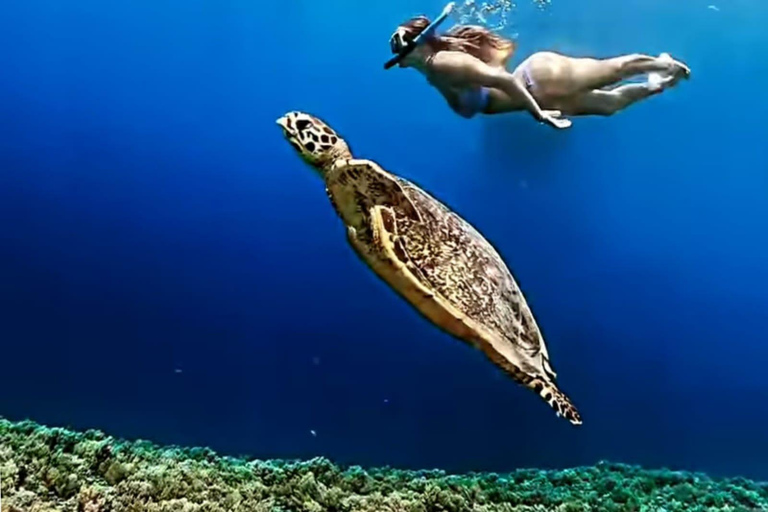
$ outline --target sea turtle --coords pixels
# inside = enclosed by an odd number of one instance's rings
[[[478,231],[443,204],[412,183],[383,169],[371,160],[354,159],[346,142],[323,121],[308,113],[292,111],[277,119],[285,138],[305,162],[315,169],[324,180],[329,200],[346,226],[348,241],[359,256],[376,274],[436,326],[457,338],[477,347],[516,381],[533,390],[549,404],[555,411],[575,425],[581,425],[580,415],[567,396],[558,389],[546,346],[532,313],[511,273],[495,249]]]

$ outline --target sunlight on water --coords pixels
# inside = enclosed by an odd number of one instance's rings
[[[458,23],[463,24],[478,24],[495,31],[501,30],[508,27],[510,22],[509,18],[518,5],[513,0],[493,0],[489,2],[474,0],[466,0],[456,7],[455,14]],[[541,9],[545,9],[550,6],[552,0],[531,0],[534,5]]]

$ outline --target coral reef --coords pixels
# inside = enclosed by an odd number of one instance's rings
[[[716,480],[703,475],[665,470],[646,470],[633,466],[606,463],[561,471],[520,470],[507,474],[483,473],[448,475],[440,471],[404,471],[385,468],[365,470],[358,467],[341,468],[322,458],[301,462],[275,461],[251,461],[219,456],[205,448],[160,447],[144,441],[130,442],[116,439],[97,431],[75,432],[58,428],[47,428],[31,422],[14,423],[0,419],[0,478],[3,512],[228,512],[232,511],[275,512],[367,511],[374,512],[495,512],[610,512],[615,511],[660,512],[747,511],[768,510],[768,486],[741,478]]]

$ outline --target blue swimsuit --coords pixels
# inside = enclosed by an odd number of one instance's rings
[[[459,103],[456,110],[463,117],[470,118],[479,113],[485,112],[488,107],[489,101],[489,89],[485,87],[480,87],[476,88],[469,88],[462,91],[459,97]],[[529,91],[533,91],[535,87],[535,83],[531,75],[528,65],[524,64],[522,71],[525,84]]]
[[[484,112],[487,109],[489,101],[489,89],[484,87],[464,88],[459,94],[457,105],[455,105],[455,111],[463,117],[468,118],[474,117],[476,114]],[[430,55],[427,60],[427,65],[428,69],[431,67],[431,62],[434,55]],[[434,85],[431,74],[428,70],[427,74],[427,80]]]
[[[482,87],[477,88],[467,88],[460,93],[459,100],[457,107],[457,112],[463,117],[470,118],[479,113],[483,113],[487,109],[489,101],[489,92],[488,88]]]

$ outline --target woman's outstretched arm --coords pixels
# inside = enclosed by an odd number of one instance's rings
[[[458,87],[465,87],[478,86],[495,88],[501,90],[512,98],[519,98],[523,103],[528,111],[538,120],[549,124],[557,128],[568,128],[572,123],[568,120],[559,117],[561,112],[542,110],[534,98],[523,83],[513,75],[502,68],[490,66],[481,60],[467,53],[451,51],[440,51],[432,58],[432,71],[440,76],[440,81],[448,83]]]

